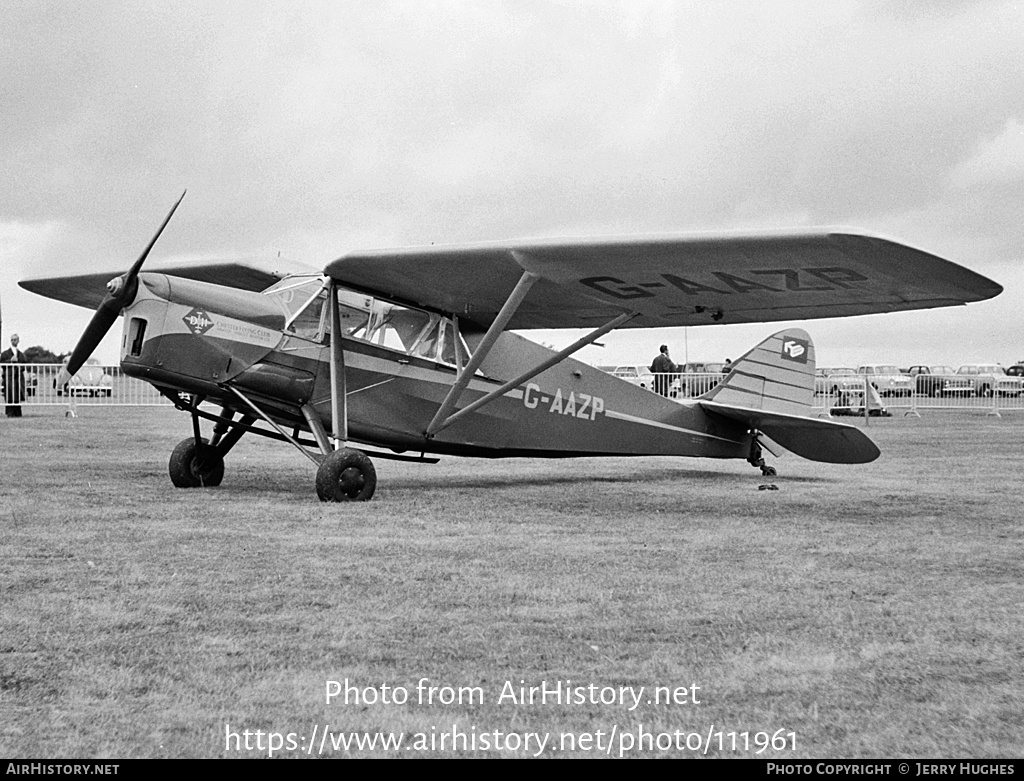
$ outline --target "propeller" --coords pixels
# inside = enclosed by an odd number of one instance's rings
[[[67,384],[89,357],[116,321],[122,310],[133,302],[138,289],[138,275],[145,260],[184,197],[187,189],[174,205],[155,234],[136,261],[126,273],[109,281],[106,286],[108,291],[74,349],[67,363],[62,369],[54,385],[59,388]]]

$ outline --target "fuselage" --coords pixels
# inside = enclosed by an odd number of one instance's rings
[[[394,450],[494,457],[507,456],[561,457],[624,455],[665,455],[747,458],[752,435],[740,424],[708,414],[695,402],[677,402],[638,387],[569,357],[428,437],[427,428],[483,334],[471,321],[343,289],[339,294],[349,439]],[[137,298],[126,310],[120,363],[124,372],[165,389],[197,395],[231,410],[246,411],[232,388],[236,388],[284,427],[309,429],[301,406],[310,405],[327,431],[331,431],[331,350],[326,285],[320,277],[289,277],[261,294],[158,274],[142,273]],[[513,332],[502,332],[459,400],[461,408],[551,357],[554,352]]]

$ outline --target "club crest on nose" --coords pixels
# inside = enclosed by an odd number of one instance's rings
[[[194,308],[181,319],[195,335],[203,335],[213,327],[214,321],[204,311]]]

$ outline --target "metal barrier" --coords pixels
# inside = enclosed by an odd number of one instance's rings
[[[27,406],[65,406],[73,409],[75,405],[132,406],[158,406],[172,403],[152,386],[144,381],[124,375],[119,366],[86,364],[65,388],[55,388],[55,381],[62,367],[58,364],[2,364],[0,368],[0,384],[5,389],[20,382],[24,389],[20,404]],[[891,414],[919,415],[921,410],[961,409],[984,410],[996,417],[1003,411],[1024,409],[1024,392],[1006,396],[996,392],[986,396],[961,394],[942,396],[931,396],[915,393],[903,396],[880,397],[880,404]],[[816,378],[812,412],[819,414],[850,414],[849,410],[857,410],[863,415],[863,398],[867,388],[867,378],[844,377],[845,390],[839,393],[830,392],[836,381],[825,378]],[[665,387],[670,398],[691,399],[706,393],[722,381],[724,375],[717,373],[652,374],[651,391]]]
[[[878,402],[869,403],[869,414],[878,415],[870,411],[877,403],[891,414],[919,415],[921,410],[980,410],[997,417],[1003,411],[1024,409],[1024,393],[978,395],[962,393],[942,396],[931,396],[914,392],[904,396],[879,396]],[[816,377],[812,413],[821,415],[832,414],[864,414],[863,399],[867,390],[868,377],[864,376],[843,376],[844,391],[836,393],[830,391],[837,381]],[[654,374],[653,389],[661,388],[660,381],[666,384],[669,398],[690,399],[708,392],[723,379],[723,375],[717,373]]]
[[[899,396],[879,395],[877,403],[891,414],[898,414],[919,416],[921,410],[979,410],[998,417],[1001,411],[1024,410],[1024,392],[994,392],[984,395],[962,392],[938,396],[913,392]],[[868,377],[844,377],[845,390],[837,394],[832,392],[830,387],[836,382],[820,378],[816,380],[814,409],[820,413],[833,414],[836,409],[857,408],[863,414],[863,398],[867,389]]]
[[[22,406],[63,406],[72,409],[77,405],[130,406],[147,406],[170,405],[170,401],[164,397],[151,385],[141,380],[124,375],[119,366],[109,366],[89,364],[83,367],[67,386],[60,388],[56,387],[55,382],[62,368],[62,364],[5,364],[0,367],[0,375],[5,391],[3,398],[6,403],[6,389],[20,382],[23,388],[21,402]]]

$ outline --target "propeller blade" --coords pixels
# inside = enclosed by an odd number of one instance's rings
[[[62,369],[55,383],[56,387],[64,387],[86,361],[116,321],[122,310],[133,302],[137,291],[137,281],[142,265],[187,192],[186,190],[173,206],[161,225],[138,258],[124,275],[116,278],[107,283],[108,292],[80,338],[67,363]]]
[[[55,383],[55,387],[61,388],[68,383],[73,375],[77,373],[116,321],[122,308],[114,297],[108,294],[94,314],[87,327],[80,338],[67,363],[62,369]]]
[[[188,190],[185,190],[171,209],[161,225],[141,254],[125,274],[108,283],[108,292],[123,301],[121,308],[128,305],[134,298],[137,288],[137,277],[144,262],[186,194]]]

